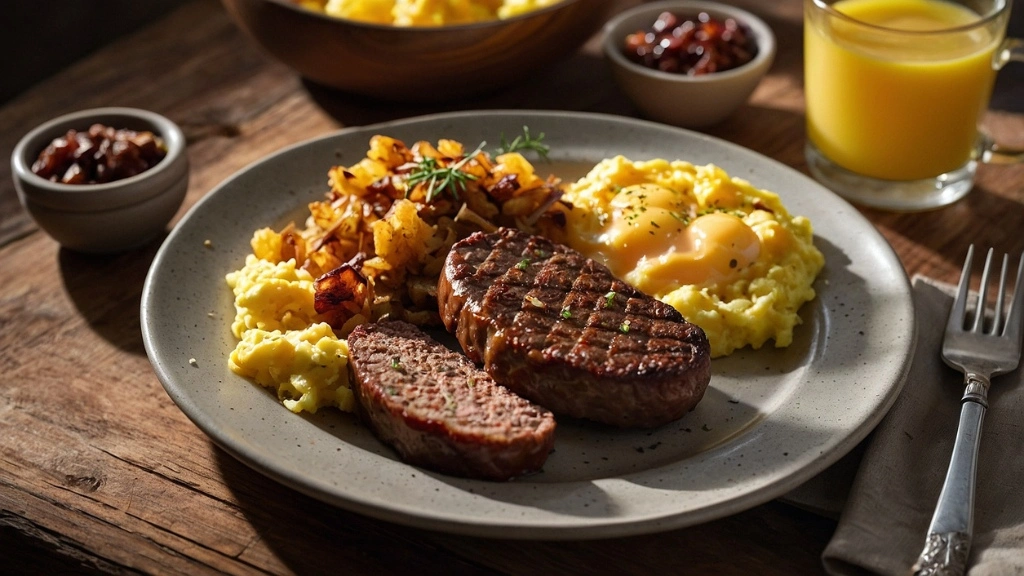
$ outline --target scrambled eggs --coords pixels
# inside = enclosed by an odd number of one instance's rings
[[[579,251],[606,264],[616,276],[679,310],[688,320],[701,327],[709,338],[713,357],[725,356],[744,346],[759,348],[771,338],[777,347],[787,347],[800,320],[797,312],[802,304],[816,297],[812,284],[825,262],[822,254],[813,244],[811,223],[804,217],[790,215],[776,194],[755,188],[744,180],[733,178],[716,165],[696,166],[687,162],[662,160],[632,161],[620,156],[602,161],[587,175],[567,188],[565,199],[573,205],[568,221],[570,244]]]
[[[555,4],[562,0],[301,0],[300,4],[308,8],[324,12],[330,16],[381,24],[393,24],[397,26],[436,26],[461,24],[509,18]]]
[[[243,268],[226,276],[227,283],[234,291],[236,314],[231,330],[239,341],[229,358],[229,366],[237,374],[250,378],[260,385],[275,389],[279,398],[286,407],[297,413],[303,411],[314,413],[322,406],[334,406],[344,411],[354,411],[355,401],[349,386],[347,367],[348,352],[347,343],[336,336],[329,324],[319,321],[314,306],[314,280],[308,271],[296,267],[294,259],[275,263],[256,256],[274,248],[266,245],[277,236],[267,229],[257,231],[252,241],[255,254],[249,255]]]

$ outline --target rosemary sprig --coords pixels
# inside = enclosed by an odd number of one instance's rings
[[[430,157],[422,159],[409,173],[407,181],[410,190],[420,184],[427,184],[426,199],[428,203],[441,194],[447,191],[455,200],[459,200],[459,193],[465,190],[468,182],[479,178],[475,175],[464,171],[461,169],[471,160],[481,153],[486,143],[482,142],[475,150],[450,166],[444,166],[435,158]]]
[[[548,155],[550,148],[541,142],[546,135],[542,132],[535,138],[530,134],[528,126],[523,126],[523,134],[515,137],[511,142],[507,141],[503,133],[501,136],[501,144],[496,153],[502,154],[524,150],[531,150],[535,152],[545,161],[549,160]]]

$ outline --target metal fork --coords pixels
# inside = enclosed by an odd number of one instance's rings
[[[913,569],[915,576],[961,575],[965,572],[972,538],[975,480],[982,424],[987,407],[987,395],[991,378],[1014,370],[1020,362],[1022,325],[1024,321],[1024,284],[1021,277],[1024,272],[1024,253],[1018,266],[1014,293],[1004,318],[1003,314],[1008,263],[1008,256],[1003,256],[998,291],[990,326],[986,331],[986,300],[993,257],[992,248],[987,253],[976,306],[970,315],[967,311],[974,245],[970,245],[945,332],[941,356],[947,365],[964,373],[966,389],[963,396],[960,420],[949,467],[930,526],[924,549]]]

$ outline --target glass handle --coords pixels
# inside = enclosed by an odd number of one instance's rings
[[[1000,69],[1006,64],[1011,61],[1024,62],[1024,39],[1010,38],[1006,38],[1003,43],[995,55],[994,66],[996,70]]]
[[[1018,164],[1024,162],[1024,150],[1008,148],[1000,145],[987,138],[983,149],[981,159],[983,163],[1000,165],[1013,164]]]
[[[1000,145],[989,138],[985,137],[982,147],[981,161],[988,164],[1018,164],[1024,162],[1024,150],[1005,147]],[[996,52],[993,63],[994,69],[999,70],[1009,62],[1024,62],[1024,39],[1012,38],[1007,38]]]

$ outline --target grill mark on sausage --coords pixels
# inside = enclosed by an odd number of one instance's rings
[[[456,244],[449,255],[438,288],[442,317],[449,330],[454,332],[467,354],[500,383],[556,412],[626,427],[653,427],[681,417],[700,400],[710,380],[710,352],[705,334],[669,306],[617,279],[601,264],[566,247],[508,228],[489,234],[478,233]]]

